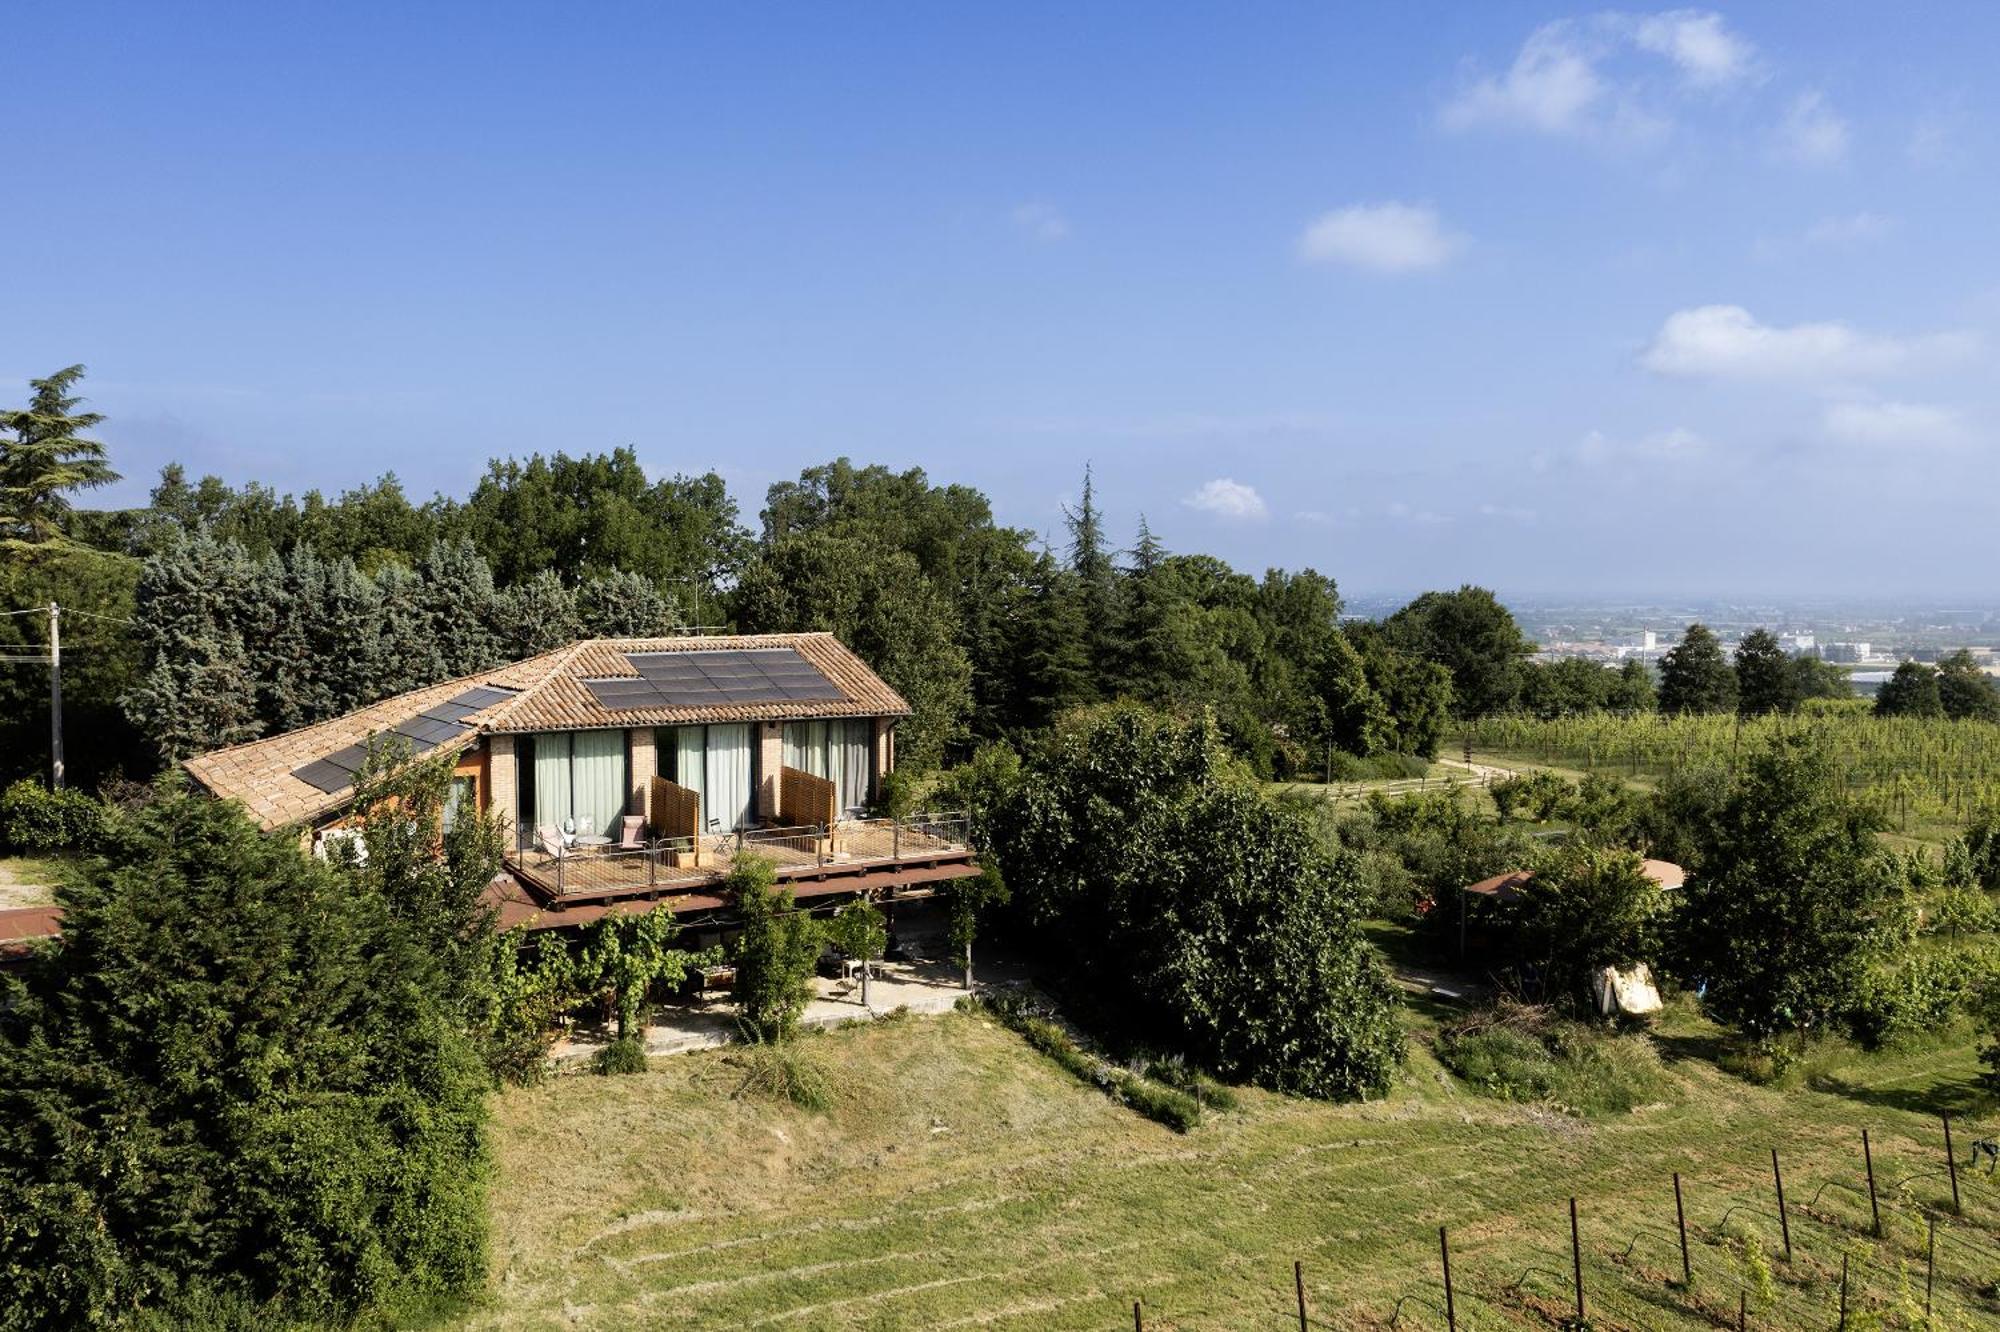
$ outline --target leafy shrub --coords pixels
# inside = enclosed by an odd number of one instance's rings
[[[776,885],[772,862],[759,856],[745,855],[736,858],[723,886],[732,899],[743,924],[737,943],[735,992],[744,1026],[760,1040],[781,1040],[793,1034],[812,992],[812,977],[824,940],[824,929],[806,913],[795,909],[792,892]]]
[[[1041,931],[1054,947],[1050,967],[1083,1000],[1100,1035],[1139,1046],[1183,1051],[1221,1076],[1331,1100],[1385,1089],[1404,1052],[1395,992],[1359,926],[1360,879],[1354,857],[1326,849],[1309,819],[1265,797],[1228,757],[1212,720],[1176,720],[1129,703],[1068,716],[1030,750],[987,831],[1022,925]]]
[[[95,850],[103,841],[108,811],[103,802],[75,789],[52,790],[36,779],[22,779],[0,793],[0,849],[26,855],[45,855]]]
[[[1555,1020],[1546,1009],[1505,1004],[1444,1031],[1438,1040],[1438,1054],[1445,1066],[1482,1093],[1502,1100],[1545,1104],[1569,1114],[1581,1116],[1621,1113],[1667,1098],[1672,1088],[1650,1041],[1639,1035],[1616,1035],[1577,1023]]]
[[[616,1038],[597,1052],[592,1061],[592,1070],[601,1075],[617,1075],[643,1073],[648,1068],[644,1041],[634,1034]]]
[[[832,1079],[815,1052],[802,1042],[787,1040],[765,1040],[746,1030],[747,1042],[729,1061],[745,1072],[735,1095],[755,1095],[815,1112],[829,1110],[835,1099]]]
[[[1847,1016],[1848,1027],[1862,1044],[1871,1048],[1892,1040],[1941,1031],[1970,1003],[1981,971],[1977,964],[1961,951],[1945,949],[1912,952],[1893,965],[1873,968],[1859,984],[1856,1002]]]
[[[1489,792],[1501,817],[1546,821],[1556,817],[1556,811],[1571,789],[1570,783],[1553,772],[1537,770],[1504,779],[1492,784]]]

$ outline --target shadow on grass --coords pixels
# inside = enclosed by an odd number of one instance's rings
[[[1991,1113],[2000,1106],[2000,1099],[1976,1077],[1944,1079],[1921,1085],[1902,1087],[1872,1086],[1833,1074],[1819,1074],[1808,1080],[1812,1089],[1872,1106],[1929,1115],[1949,1114],[1956,1118],[1967,1118]]]

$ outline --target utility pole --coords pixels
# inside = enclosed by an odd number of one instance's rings
[[[61,686],[60,607],[52,600],[48,607],[50,653],[52,788],[58,791],[63,789],[65,768],[62,735]]]

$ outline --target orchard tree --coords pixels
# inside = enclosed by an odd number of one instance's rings
[[[1713,632],[1698,622],[1690,625],[1679,643],[1661,658],[1658,709],[1667,714],[1731,712],[1736,699],[1736,676]]]

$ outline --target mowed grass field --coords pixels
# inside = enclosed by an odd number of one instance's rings
[[[1572,1308],[1567,1198],[1577,1196],[1592,1327],[1670,1329],[1733,1326],[1746,1268],[1717,1227],[1758,1235],[1774,1257],[1774,1301],[1750,1319],[1759,1328],[1832,1328],[1844,1251],[1855,1310],[1922,1306],[1925,1213],[1949,1201],[1937,1108],[1956,1109],[1961,1157],[1989,1114],[1970,1041],[1927,1052],[1855,1058],[1820,1069],[1823,1090],[1756,1087],[1713,1066],[1713,1032],[1680,1012],[1655,1042],[1669,1074],[1667,1099],[1631,1114],[1589,1121],[1472,1095],[1437,1066],[1424,1036],[1439,1010],[1412,1006],[1413,1059],[1388,1100],[1340,1107],[1247,1092],[1242,1107],[1181,1136],[1143,1119],[1057,1069],[1004,1028],[973,1014],[894,1020],[805,1038],[833,1070],[841,1100],[824,1114],[735,1095],[740,1075],[725,1051],[659,1059],[643,1076],[573,1077],[497,1099],[491,1299],[461,1320],[473,1328],[1130,1328],[1136,1299],[1149,1329],[1296,1328],[1292,1262],[1301,1261],[1313,1327],[1384,1328],[1407,1294],[1398,1328],[1443,1328],[1436,1228],[1450,1226],[1460,1328],[1550,1328]],[[1961,1172],[1966,1214],[1941,1232],[1936,1306],[1950,1328],[2000,1326],[2000,1188],[1983,1173]],[[1671,1172],[1683,1173],[1696,1282],[1680,1290]],[[1860,1137],[1869,1128],[1889,1238],[1870,1238]],[[1770,1183],[1772,1146],[1782,1153],[1796,1256],[1785,1263]]]

